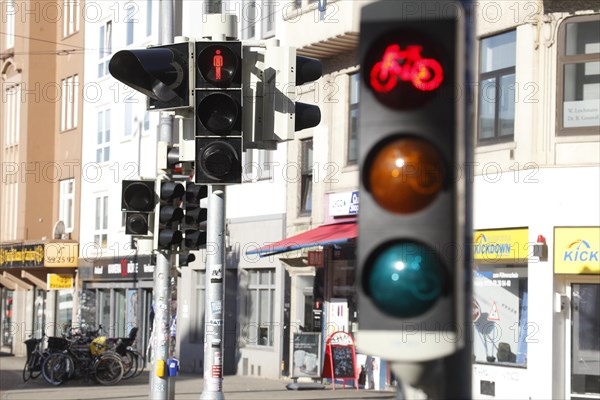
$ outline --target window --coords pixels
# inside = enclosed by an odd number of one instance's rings
[[[98,112],[98,125],[97,138],[96,163],[108,162],[110,158],[110,124],[111,120],[110,115],[110,109]]]
[[[301,191],[300,189],[301,194],[300,215],[310,215],[312,208],[312,204],[313,162],[313,139],[306,139],[301,141]]]
[[[127,29],[126,30],[126,45],[130,45],[133,43],[134,39],[134,26],[135,28],[134,22],[137,22],[134,18],[135,10],[133,6],[129,6],[127,9],[126,24]]]
[[[243,308],[247,322],[246,327],[242,329],[243,336],[248,345],[265,346],[273,346],[274,342],[275,320],[274,316],[275,296],[275,268],[270,269],[259,269],[247,270],[248,284],[248,288],[247,293],[244,299],[244,306]]]
[[[145,111],[144,117],[143,126],[144,131],[146,131],[150,129],[150,115],[148,111]]]
[[[55,314],[56,318],[55,331],[55,335],[59,336],[67,333],[68,328],[72,327],[73,297],[72,289],[64,289],[56,292]]]
[[[124,131],[123,133],[125,137],[131,137],[133,132],[133,128],[134,129],[138,128],[133,126],[133,107],[132,103],[126,100],[124,107]]]
[[[153,0],[147,0],[146,3],[146,36],[150,36],[152,33],[152,4]]]
[[[473,282],[473,346],[474,362],[481,363],[527,367],[528,309],[528,272],[526,266],[493,264],[495,265],[477,265],[474,271]]]
[[[242,37],[246,39],[250,39],[255,38],[256,34],[256,24],[259,19],[259,11],[257,7],[256,1],[251,0],[244,2],[244,6],[242,9],[242,26],[243,32]]]
[[[17,163],[19,160],[19,152],[21,108],[21,85],[7,85],[3,94],[3,101],[2,105],[3,109],[1,125],[4,136],[3,141],[3,148],[0,149],[0,156],[5,163]],[[17,220],[20,202],[18,189],[19,185],[18,173],[11,175],[6,175],[0,183],[0,201],[2,205],[0,208],[0,237],[4,240],[17,240]]]
[[[485,144],[512,140],[514,135],[515,87],[516,41],[516,30],[486,38],[481,41],[480,62],[479,71],[480,69],[479,115],[478,138],[479,144]]]
[[[6,13],[3,19],[3,23],[5,20],[6,38],[6,48],[9,49],[14,47],[15,22],[15,15],[18,9],[18,7],[13,0],[6,0],[3,8]]]
[[[600,123],[600,16],[592,16],[569,18],[562,24],[559,31],[558,66],[558,121],[557,134],[598,134],[598,127]]]
[[[195,308],[196,312],[191,315],[190,328],[191,326],[191,341],[197,343],[202,343],[204,338],[204,331],[205,321],[204,317],[205,305],[205,270],[193,270],[194,281],[193,294],[195,301]]]
[[[79,31],[79,0],[68,0],[63,2],[63,37],[69,36]]]
[[[350,89],[349,93],[350,103],[349,108],[350,116],[349,114],[350,126],[348,139],[347,158],[347,164],[356,164],[358,159],[358,119],[359,99],[360,77],[358,73],[350,74]]]
[[[69,130],[77,127],[78,109],[78,95],[79,79],[78,74],[61,80],[61,88],[62,92],[61,99],[61,131]]]
[[[272,151],[260,149],[259,150],[253,149],[248,149],[244,152],[243,165],[244,172],[242,178],[246,181],[255,181],[268,179],[272,178],[273,174]]]
[[[67,233],[73,232],[74,222],[74,213],[75,205],[74,207],[75,191],[75,178],[70,178],[72,179],[61,180],[59,190],[59,220],[63,221]]]
[[[262,23],[262,37],[265,38],[270,37],[275,35],[276,6],[278,3],[272,0],[267,0],[262,2],[262,17],[261,15]]]
[[[107,241],[108,219],[108,196],[103,196],[101,197],[96,197],[95,212],[95,224],[94,241],[99,247],[103,248],[107,248]]]
[[[104,25],[100,26],[99,31],[99,53],[98,76],[99,78],[109,74],[108,65],[110,61],[110,57],[112,53],[112,21],[107,21]]]

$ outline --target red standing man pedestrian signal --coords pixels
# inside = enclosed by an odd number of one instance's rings
[[[221,55],[221,51],[217,49],[213,58],[213,65],[215,68],[215,80],[221,80],[221,72],[223,64],[223,56]]]
[[[422,58],[421,53],[424,47],[416,45],[408,45],[403,51],[398,44],[392,44],[387,47],[383,56],[382,60],[376,63],[371,70],[370,75],[370,83],[372,88],[379,93],[385,93],[391,91],[397,84],[399,79],[403,81],[410,81],[415,88],[422,91],[432,91],[439,87],[443,80],[443,70],[439,62],[431,58]]]

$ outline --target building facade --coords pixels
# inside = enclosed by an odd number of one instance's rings
[[[77,279],[79,232],[79,202],[81,190],[81,145],[82,127],[84,32],[81,16],[81,2],[27,2],[10,0],[0,2],[2,13],[0,47],[2,98],[0,116],[2,122],[0,140],[0,168],[2,177],[0,183],[0,344],[3,352],[21,355],[25,352],[23,341],[32,336],[60,334],[65,326],[70,326],[76,306],[75,287]]]

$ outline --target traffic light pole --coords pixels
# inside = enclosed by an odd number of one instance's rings
[[[224,301],[225,255],[225,189],[222,185],[209,186],[208,201],[207,232],[207,241],[205,311],[204,358],[203,389],[200,400],[217,400],[224,399],[222,388],[223,374],[223,345]]]
[[[174,398],[174,381],[170,382],[167,363],[169,356],[170,325],[171,293],[170,279],[171,273],[171,251],[167,250],[161,251],[156,250],[156,263],[154,274],[153,300],[155,313],[152,336],[152,369],[149,379],[150,388],[149,399],[154,400],[165,400]],[[172,43],[174,39],[173,17],[174,13],[172,0],[160,0],[160,44]],[[172,144],[173,123],[171,115],[161,111],[158,140]]]

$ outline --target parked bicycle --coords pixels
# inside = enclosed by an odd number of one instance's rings
[[[122,379],[124,372],[124,366],[121,357],[116,352],[104,350],[105,341],[97,341],[93,343],[101,329],[91,332],[72,334],[67,347],[63,352],[51,354],[44,359],[42,366],[42,374],[47,382],[52,385],[57,386],[62,384],[67,380],[76,377],[81,377],[86,380],[93,379],[99,383],[105,385],[112,385],[117,383]],[[99,343],[104,343],[102,346],[98,346]]]
[[[25,341],[27,354],[26,362],[22,374],[24,382],[26,382],[30,379],[35,379],[41,375],[43,362],[48,355],[54,352],[59,352],[65,350],[68,342],[64,339],[59,337],[47,337],[44,330],[41,338],[31,338]],[[48,339],[48,343],[46,349],[44,349],[44,343],[46,338]]]

